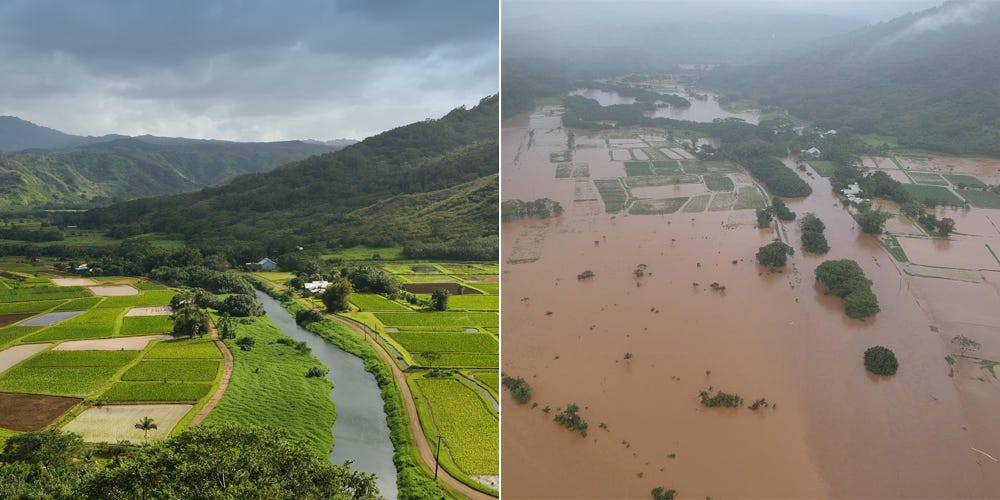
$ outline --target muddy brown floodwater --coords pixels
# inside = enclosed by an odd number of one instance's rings
[[[607,215],[590,180],[622,175],[619,162],[591,151],[587,156],[592,178],[558,179],[549,153],[567,149],[557,107],[548,107],[503,122],[503,199],[553,198],[567,210],[560,219],[503,223],[503,372],[529,381],[537,407],[517,405],[506,393],[502,401],[503,498],[648,498],[654,486],[673,488],[684,498],[955,497],[1000,497],[1000,465],[975,449],[1000,458],[1000,432],[994,423],[1000,412],[1000,384],[970,360],[960,359],[952,377],[944,357],[955,352],[948,340],[961,333],[983,343],[982,358],[1000,359],[1000,279],[995,271],[975,271],[967,281],[919,277],[920,265],[897,264],[875,239],[860,232],[821,176],[800,174],[815,190],[809,198],[787,200],[796,213],[813,212],[823,220],[832,249],[825,257],[802,253],[797,225],[786,222],[780,232],[796,250],[785,272],[770,274],[753,262],[757,249],[779,235],[773,229],[755,229],[752,210],[682,212],[666,215]],[[826,259],[856,259],[873,283],[883,311],[865,322],[846,318],[841,299],[824,295],[813,279],[814,268]],[[697,394],[709,388],[739,394],[749,403],[762,397],[775,406],[757,411],[703,408]],[[902,366],[890,379],[872,376],[863,368],[862,351],[876,344],[893,348]],[[571,402],[590,425],[586,437],[558,426],[552,416]],[[646,277],[637,279],[632,272],[640,264],[647,265]],[[595,277],[580,282],[576,275],[590,269]],[[712,291],[713,281],[725,286],[725,292]],[[584,137],[583,144],[600,144]]]

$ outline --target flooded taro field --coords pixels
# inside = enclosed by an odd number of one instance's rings
[[[796,214],[814,213],[824,222],[831,249],[825,256],[803,253],[796,222],[758,230],[754,210],[765,205],[765,192],[740,166],[727,162],[693,160],[683,146],[653,128],[574,133],[572,142],[561,124],[561,107],[547,106],[503,122],[502,174],[504,200],[552,198],[566,210],[556,219],[530,219],[503,223],[503,373],[524,378],[533,387],[533,404],[518,405],[507,395],[502,402],[503,489],[505,498],[648,498],[654,487],[673,488],[683,498],[954,497],[1000,497],[1000,433],[994,424],[1000,412],[1000,387],[989,361],[1000,359],[1000,239],[1000,210],[980,208],[942,210],[958,222],[951,240],[935,240],[906,219],[893,219],[887,227],[911,259],[898,263],[875,237],[862,233],[825,180],[811,169],[798,173],[813,189],[812,196],[785,201]],[[828,259],[855,259],[872,282],[882,311],[863,322],[846,317],[842,299],[825,295],[813,276],[816,266]],[[862,352],[878,344],[894,349],[901,366],[894,377],[877,377],[864,370]],[[772,273],[753,261],[758,248],[779,237],[796,249],[784,271]],[[703,407],[698,393],[708,390],[740,394],[748,403],[764,397],[770,406],[758,410]],[[553,422],[554,414],[573,403],[589,426],[585,437]],[[951,338],[962,334],[981,343],[982,350],[960,359]],[[577,279],[587,269],[594,277]]]

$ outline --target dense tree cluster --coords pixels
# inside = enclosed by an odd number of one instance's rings
[[[769,208],[772,213],[780,220],[785,221],[790,221],[795,220],[796,214],[790,210],[782,199],[777,197],[774,197]]]
[[[922,213],[917,217],[917,222],[922,226],[929,231],[936,231],[939,235],[947,237],[954,231],[956,222],[951,218],[947,218],[937,219],[936,214],[930,214]]]
[[[830,247],[824,235],[825,225],[818,217],[811,213],[806,213],[798,223],[802,232],[801,239],[804,251],[821,254],[828,252]]]
[[[524,404],[531,400],[531,386],[521,377],[511,377],[503,374],[502,381],[502,386],[510,391],[512,397],[520,404]]]
[[[346,277],[353,286],[354,291],[365,293],[376,293],[388,296],[392,296],[396,294],[400,291],[400,283],[393,275],[375,266],[364,265],[347,268],[341,271],[342,276]]]
[[[501,216],[503,221],[510,221],[532,217],[543,218],[549,218],[558,217],[563,214],[563,209],[557,201],[547,198],[540,198],[532,201],[514,200],[510,200],[504,201],[501,205]]]
[[[852,216],[865,233],[876,235],[883,233],[885,222],[892,218],[892,214],[878,210],[872,210],[868,204],[863,204],[858,212]]]
[[[331,282],[324,291],[321,292],[320,297],[327,310],[331,312],[340,312],[349,310],[350,306],[349,301],[350,295],[354,292],[354,287],[349,279],[341,277]]]
[[[871,290],[871,281],[865,277],[863,270],[855,261],[847,259],[826,261],[816,267],[815,273],[816,279],[824,286],[824,293],[838,296],[845,300],[845,312],[850,318],[861,319],[873,315],[880,310],[876,296]]]
[[[895,374],[898,369],[898,362],[893,352],[889,349],[882,346],[875,346],[868,349],[864,352],[864,361],[866,368],[874,374],[886,376]]]
[[[787,256],[792,254],[794,251],[792,247],[784,243],[780,239],[776,239],[771,243],[759,248],[756,258],[758,263],[773,270],[785,266],[787,261]]]
[[[579,432],[583,437],[587,436],[588,423],[578,414],[579,407],[574,403],[569,403],[565,409],[555,415],[554,420],[558,423],[570,430]]]

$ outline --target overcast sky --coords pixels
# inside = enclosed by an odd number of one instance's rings
[[[498,91],[498,2],[470,0],[272,0],[219,1],[215,0],[0,0],[0,115],[12,115],[68,133],[90,135],[113,133],[254,141],[297,139],[362,138],[405,124],[442,115],[462,104],[469,106]]]

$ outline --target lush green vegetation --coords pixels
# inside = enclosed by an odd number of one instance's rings
[[[983,189],[989,187],[975,176],[962,174],[942,174],[945,179],[946,179],[960,189],[969,188]]]
[[[422,352],[412,353],[414,359],[419,365],[424,367],[475,368],[496,368],[499,364],[498,354],[472,353],[439,352],[433,351],[424,351]]]
[[[780,220],[785,221],[790,221],[795,220],[796,214],[790,210],[781,198],[774,197],[769,208],[771,212]]]
[[[219,372],[220,362],[216,360],[202,360],[186,359],[184,360],[148,360],[141,361],[125,372],[121,377],[121,381],[162,381],[166,380],[188,382],[209,382],[214,380]]]
[[[209,383],[185,382],[117,382],[98,397],[98,401],[119,402],[143,402],[196,401],[207,395],[211,389],[213,384]]]
[[[0,289],[0,303],[31,301],[48,301],[56,299],[68,299],[80,297],[87,297],[91,296],[90,292],[81,287],[36,286],[38,287],[30,287],[10,289]]]
[[[559,412],[554,416],[554,420],[561,425],[572,431],[579,432],[583,437],[587,436],[588,423],[578,414],[579,407],[574,403],[569,403],[566,408]]]
[[[818,217],[811,213],[806,213],[802,218],[799,223],[802,232],[801,237],[802,246],[805,251],[813,253],[824,254],[828,252],[830,247],[824,235],[825,225]]]
[[[497,312],[440,312],[406,313],[382,312],[374,314],[377,319],[387,326],[402,327],[414,327],[435,326],[458,327],[497,326],[499,320]]]
[[[65,366],[31,367],[18,366],[9,370],[0,375],[0,391],[82,397],[88,397],[105,385],[119,368],[118,366]]]
[[[898,369],[898,362],[893,352],[889,349],[882,346],[875,346],[866,350],[864,354],[864,361],[866,368],[874,374],[886,376],[895,374]]]
[[[501,205],[501,218],[505,221],[509,221],[533,217],[542,218],[552,218],[561,216],[564,210],[558,202],[547,198],[540,198],[532,201],[512,200],[505,200]]]
[[[24,367],[84,367],[97,366],[122,367],[134,360],[138,355],[138,351],[62,351],[48,350],[26,360],[19,366]]]
[[[143,359],[220,359],[223,357],[219,349],[211,339],[176,339],[174,340],[160,341],[146,351]]]
[[[771,269],[776,269],[785,266],[787,261],[787,256],[793,253],[794,249],[777,238],[773,242],[761,247],[756,255],[756,259],[758,263]]]
[[[330,429],[337,413],[329,395],[331,383],[324,377],[305,377],[310,368],[321,364],[313,355],[301,353],[292,346],[277,342],[286,337],[266,318],[256,318],[249,324],[235,322],[236,336],[252,338],[255,342],[252,350],[241,350],[232,339],[226,340],[234,359],[234,369],[229,387],[217,406],[205,420],[206,424],[231,423],[281,426],[293,439],[307,442],[309,447],[325,456],[334,445]]]
[[[866,278],[863,271],[854,260],[837,260],[825,261],[816,268],[815,273],[816,278],[824,286],[824,293],[838,296],[845,300],[845,312],[850,318],[863,319],[876,313],[880,310],[877,298],[871,290],[871,281]]]
[[[396,302],[390,300],[379,294],[365,293],[352,293],[349,299],[351,303],[361,311],[392,312],[402,312],[409,311],[410,309]]]
[[[981,208],[1000,209],[1000,194],[990,191],[983,191],[971,189],[968,189],[961,191],[962,196],[974,207]]]
[[[484,311],[491,310],[496,312],[499,308],[499,295],[451,295],[449,301],[449,309],[456,311],[463,310]]]
[[[331,498],[373,499],[377,497],[377,489],[371,475],[351,471],[348,467],[332,465],[325,456],[315,454],[301,443],[292,441],[283,430],[239,425],[222,426],[197,426],[165,441],[151,443],[140,447],[112,446],[96,449],[96,456],[102,460],[94,460],[95,450],[86,448],[78,435],[55,431],[46,431],[22,434],[8,441],[0,458],[0,498],[272,498],[276,499]]]
[[[477,333],[447,333],[425,332],[396,332],[387,334],[402,345],[408,352],[415,353],[428,351],[478,353],[499,353],[499,345],[493,335]]]
[[[629,214],[636,215],[647,215],[670,214],[677,211],[690,199],[686,197],[675,197],[677,198],[657,199],[639,199],[634,201],[629,207]]]
[[[732,191],[735,187],[734,183],[728,176],[721,174],[708,174],[703,177],[706,187],[712,191]]]
[[[870,234],[877,235],[883,233],[885,221],[893,217],[891,213],[880,211],[882,210],[872,210],[867,205],[863,205],[860,211],[852,216],[864,232]]]
[[[443,436],[443,445],[448,448],[450,457],[465,474],[496,474],[499,470],[499,421],[497,413],[490,407],[474,389],[455,379],[415,378],[415,383],[431,412],[425,417],[432,423],[423,427],[430,431],[428,436],[433,443],[438,435]]]
[[[938,186],[910,184],[906,184],[901,187],[911,199],[928,206],[942,205],[961,206],[964,202],[946,187]]]
[[[104,308],[143,307],[165,306],[169,305],[176,292],[172,290],[150,290],[141,292],[139,295],[106,297],[97,307]]]
[[[168,316],[134,316],[132,317],[124,317],[120,336],[134,336],[163,333],[168,333],[172,331],[173,327],[173,323]]]
[[[524,404],[531,400],[531,387],[522,377],[511,377],[504,375],[502,378],[503,387],[509,390],[512,396],[519,404]]]
[[[742,406],[744,402],[743,398],[736,394],[732,394],[721,391],[717,391],[715,395],[711,395],[711,388],[708,390],[699,392],[699,399],[702,405],[710,408],[715,407],[736,408]]]
[[[628,196],[626,189],[619,180],[595,179],[594,182],[605,206],[606,213],[616,213],[622,210],[625,206]]]

